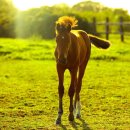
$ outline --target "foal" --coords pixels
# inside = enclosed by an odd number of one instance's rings
[[[67,16],[62,16],[64,17],[60,17],[56,22],[56,41],[57,45],[55,51],[55,56],[57,64],[56,63],[58,76],[59,82],[58,88],[59,96],[59,105],[58,116],[56,122],[56,124],[60,124],[61,122],[61,117],[63,113],[62,100],[62,99],[64,92],[64,84],[63,86],[64,78],[64,73],[67,68],[70,72],[71,77],[71,81],[69,89],[68,94],[70,98],[69,115],[69,121],[73,121],[74,119],[73,111],[76,111],[77,108],[77,113],[76,117],[79,118],[80,118],[80,108],[81,110],[80,103],[80,98],[79,94],[81,89],[82,81],[82,79],[84,75],[85,69],[87,65],[88,61],[90,57],[91,49],[91,41],[96,47],[100,48],[107,49],[110,45],[109,41],[104,40],[92,35],[90,35],[85,32],[81,30],[72,30],[73,27],[77,26],[77,22],[78,22],[75,18]],[[74,106],[73,103],[73,99],[75,93],[75,97]]]

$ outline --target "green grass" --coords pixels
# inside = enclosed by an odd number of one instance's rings
[[[85,130],[130,130],[130,42],[128,39],[125,43],[121,43],[119,39],[112,38],[112,43],[111,47],[107,50],[102,50],[92,46],[92,51],[91,58],[88,64],[85,75],[83,80],[83,84],[81,92],[81,100],[82,108],[81,112],[82,116],[81,120],[75,119],[75,123],[69,123],[68,118],[69,99],[68,94],[67,96],[70,80],[70,76],[67,70],[65,76],[65,92],[63,100],[64,108],[64,112],[62,120],[62,125],[58,126],[54,124],[57,116],[58,104],[58,99],[57,86],[58,82],[53,52],[54,54],[55,41],[53,40],[49,41],[45,40],[31,39],[26,40],[20,39],[0,39],[0,129],[5,130],[15,129],[24,130],[24,129],[29,130],[37,129],[40,130],[49,130],[54,129],[65,130],[69,130],[73,129],[78,130],[84,129]]]

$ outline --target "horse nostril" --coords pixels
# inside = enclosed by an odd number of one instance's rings
[[[63,58],[62,59],[58,59],[58,63],[61,64],[65,64],[63,65],[67,64],[67,59]]]

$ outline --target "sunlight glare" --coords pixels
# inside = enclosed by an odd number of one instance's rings
[[[26,10],[30,8],[44,6],[48,5],[46,6],[51,6],[55,4],[64,3],[69,5],[70,6],[71,6],[79,2],[84,1],[82,0],[71,0],[73,1],[69,0],[53,0],[55,1],[49,0],[13,0],[13,2],[16,7],[17,8],[21,10]]]
[[[64,3],[70,5],[68,6],[73,6],[74,4],[84,1],[88,1],[86,0],[52,0],[54,1],[50,0],[13,0],[13,2],[17,9],[18,8],[20,10],[26,10],[30,8],[45,6],[52,6],[56,4]],[[114,0],[116,1],[112,0],[107,1],[105,0],[93,0],[91,1],[98,2],[99,2],[104,5],[112,8],[122,8],[129,11],[130,14],[130,11],[129,4],[125,4],[128,3],[128,0],[122,0],[118,1]]]

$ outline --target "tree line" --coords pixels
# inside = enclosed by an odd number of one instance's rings
[[[120,9],[115,9],[107,7],[104,6],[97,2],[87,1],[81,2],[77,4],[72,7],[67,6],[69,5],[63,4],[55,5],[51,7],[47,6],[43,6],[39,8],[33,8],[26,11],[20,11],[14,7],[11,1],[12,0],[0,0],[0,6],[1,4],[0,13],[0,37],[14,37],[27,38],[36,35],[46,39],[51,39],[55,37],[55,22],[60,16],[67,15],[76,17],[78,20],[78,27],[75,29],[81,29],[89,33],[95,33],[93,25],[91,24],[90,23],[94,17],[99,21],[103,21],[107,16],[113,22],[118,21],[118,19],[122,16],[124,21],[130,21],[130,16],[126,10]],[[126,28],[128,32],[129,30],[130,32],[130,28]]]

